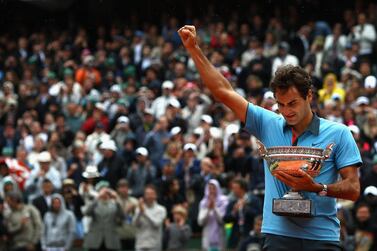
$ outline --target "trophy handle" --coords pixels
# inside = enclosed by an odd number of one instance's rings
[[[330,145],[329,143],[323,152],[324,159],[328,159],[330,156],[332,151],[335,144],[336,143],[330,143]]]
[[[263,143],[261,141],[257,140],[256,141],[258,149],[258,151],[261,157],[263,158],[267,157],[267,150]]]

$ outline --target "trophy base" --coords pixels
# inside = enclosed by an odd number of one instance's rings
[[[284,198],[277,199],[273,199],[273,203],[272,208],[273,213],[280,216],[301,217],[303,217],[308,218],[313,216],[313,204],[312,200],[308,199],[303,199],[303,198],[299,193],[295,192],[288,192],[287,194],[282,197]]]

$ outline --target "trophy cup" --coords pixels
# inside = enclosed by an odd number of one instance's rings
[[[325,159],[329,158],[335,143],[330,143],[325,149],[299,146],[281,146],[266,148],[261,141],[257,141],[258,149],[260,156],[265,159],[272,174],[278,170],[298,177],[303,176],[299,170],[302,170],[312,177],[316,177],[320,172],[323,163]],[[309,199],[305,199],[301,193],[290,190],[282,198],[274,199],[273,200],[272,210],[274,214],[282,216],[307,217],[313,217],[313,201]]]

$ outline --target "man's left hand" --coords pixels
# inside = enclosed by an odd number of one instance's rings
[[[295,191],[319,192],[321,189],[320,184],[316,183],[315,182],[311,176],[305,172],[301,170],[299,170],[299,174],[298,176],[294,176],[286,173],[282,171],[278,170],[274,171],[274,176],[281,181],[291,188]]]

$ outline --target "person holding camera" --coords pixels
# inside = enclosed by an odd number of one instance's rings
[[[109,182],[103,180],[96,184],[96,189],[98,192],[98,197],[88,207],[84,213],[92,218],[87,235],[85,234],[83,247],[91,251],[96,251],[119,250],[121,247],[121,241],[117,232],[118,225],[122,223],[124,218],[124,214],[121,205],[119,204],[117,195],[115,191],[109,188],[110,186]]]

